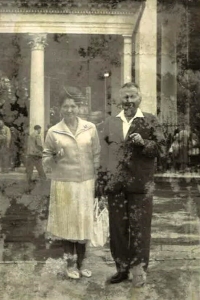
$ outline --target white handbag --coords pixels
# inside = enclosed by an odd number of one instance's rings
[[[91,241],[91,245],[95,247],[101,246],[102,247],[104,246],[107,241],[109,234],[109,222],[108,211],[106,207],[104,207],[101,211],[99,207],[99,202],[97,198],[95,199],[94,210],[94,218],[93,235]]]

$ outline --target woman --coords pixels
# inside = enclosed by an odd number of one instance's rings
[[[47,133],[43,157],[44,165],[52,167],[52,178],[50,196],[49,215],[48,220],[47,231],[57,238],[62,239],[64,251],[64,257],[67,261],[67,275],[71,278],[78,279],[82,276],[91,277],[91,270],[83,269],[82,265],[86,249],[86,242],[92,238],[93,222],[94,189],[95,181],[95,177],[99,164],[100,145],[96,128],[94,124],[77,117],[80,100],[75,97],[71,97],[65,91],[60,100],[60,112],[62,117],[62,121],[50,128]]]

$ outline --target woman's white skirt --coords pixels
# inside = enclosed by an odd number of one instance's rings
[[[94,179],[81,182],[67,182],[53,181],[52,179],[51,185],[50,198],[49,209],[49,213],[47,227],[47,233],[56,238],[60,239],[64,239],[77,241],[90,240],[92,237],[93,229],[94,207],[94,186],[95,180]]]

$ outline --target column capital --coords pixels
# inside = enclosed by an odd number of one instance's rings
[[[123,48],[122,55],[132,55],[132,35],[123,35]]]
[[[124,43],[132,43],[132,35],[122,35],[124,40]]]
[[[44,49],[47,44],[47,34],[43,33],[45,34],[29,34],[29,40],[28,44],[29,44],[32,50],[44,50]]]

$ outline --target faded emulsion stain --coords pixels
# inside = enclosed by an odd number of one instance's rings
[[[148,0],[144,1],[110,0],[28,0],[10,1],[0,0],[0,37],[1,41],[0,54],[0,116],[9,128],[14,127],[10,150],[0,155],[0,168],[4,159],[9,165],[9,173],[0,173],[0,281],[1,299],[39,299],[84,300],[88,299],[117,300],[169,299],[200,300],[199,275],[200,193],[199,160],[195,161],[193,165],[188,165],[192,158],[186,155],[173,161],[169,151],[176,130],[190,130],[200,138],[200,109],[199,98],[200,62],[199,58],[200,0],[187,0]],[[58,105],[58,93],[62,83],[77,87],[85,98],[81,107],[82,117],[90,115],[90,120],[96,122],[100,138],[102,133],[102,118],[111,114],[116,115],[122,109],[118,106],[120,85],[131,78],[139,84],[142,94],[142,109],[157,115],[161,124],[167,140],[167,158],[163,161],[157,161],[157,171],[155,176],[150,263],[146,285],[141,288],[133,288],[130,280],[117,285],[107,285],[105,280],[116,271],[109,249],[109,242],[102,248],[90,247],[87,252],[86,263],[94,274],[90,279],[83,278],[78,282],[68,279],[65,274],[66,265],[62,258],[63,252],[61,241],[51,240],[46,232],[50,192],[50,172],[46,169],[48,180],[41,184],[35,171],[31,191],[28,190],[25,172],[26,138],[36,121],[42,121],[42,133],[44,137],[48,128],[60,120]],[[148,188],[151,193],[154,185],[149,184]]]

